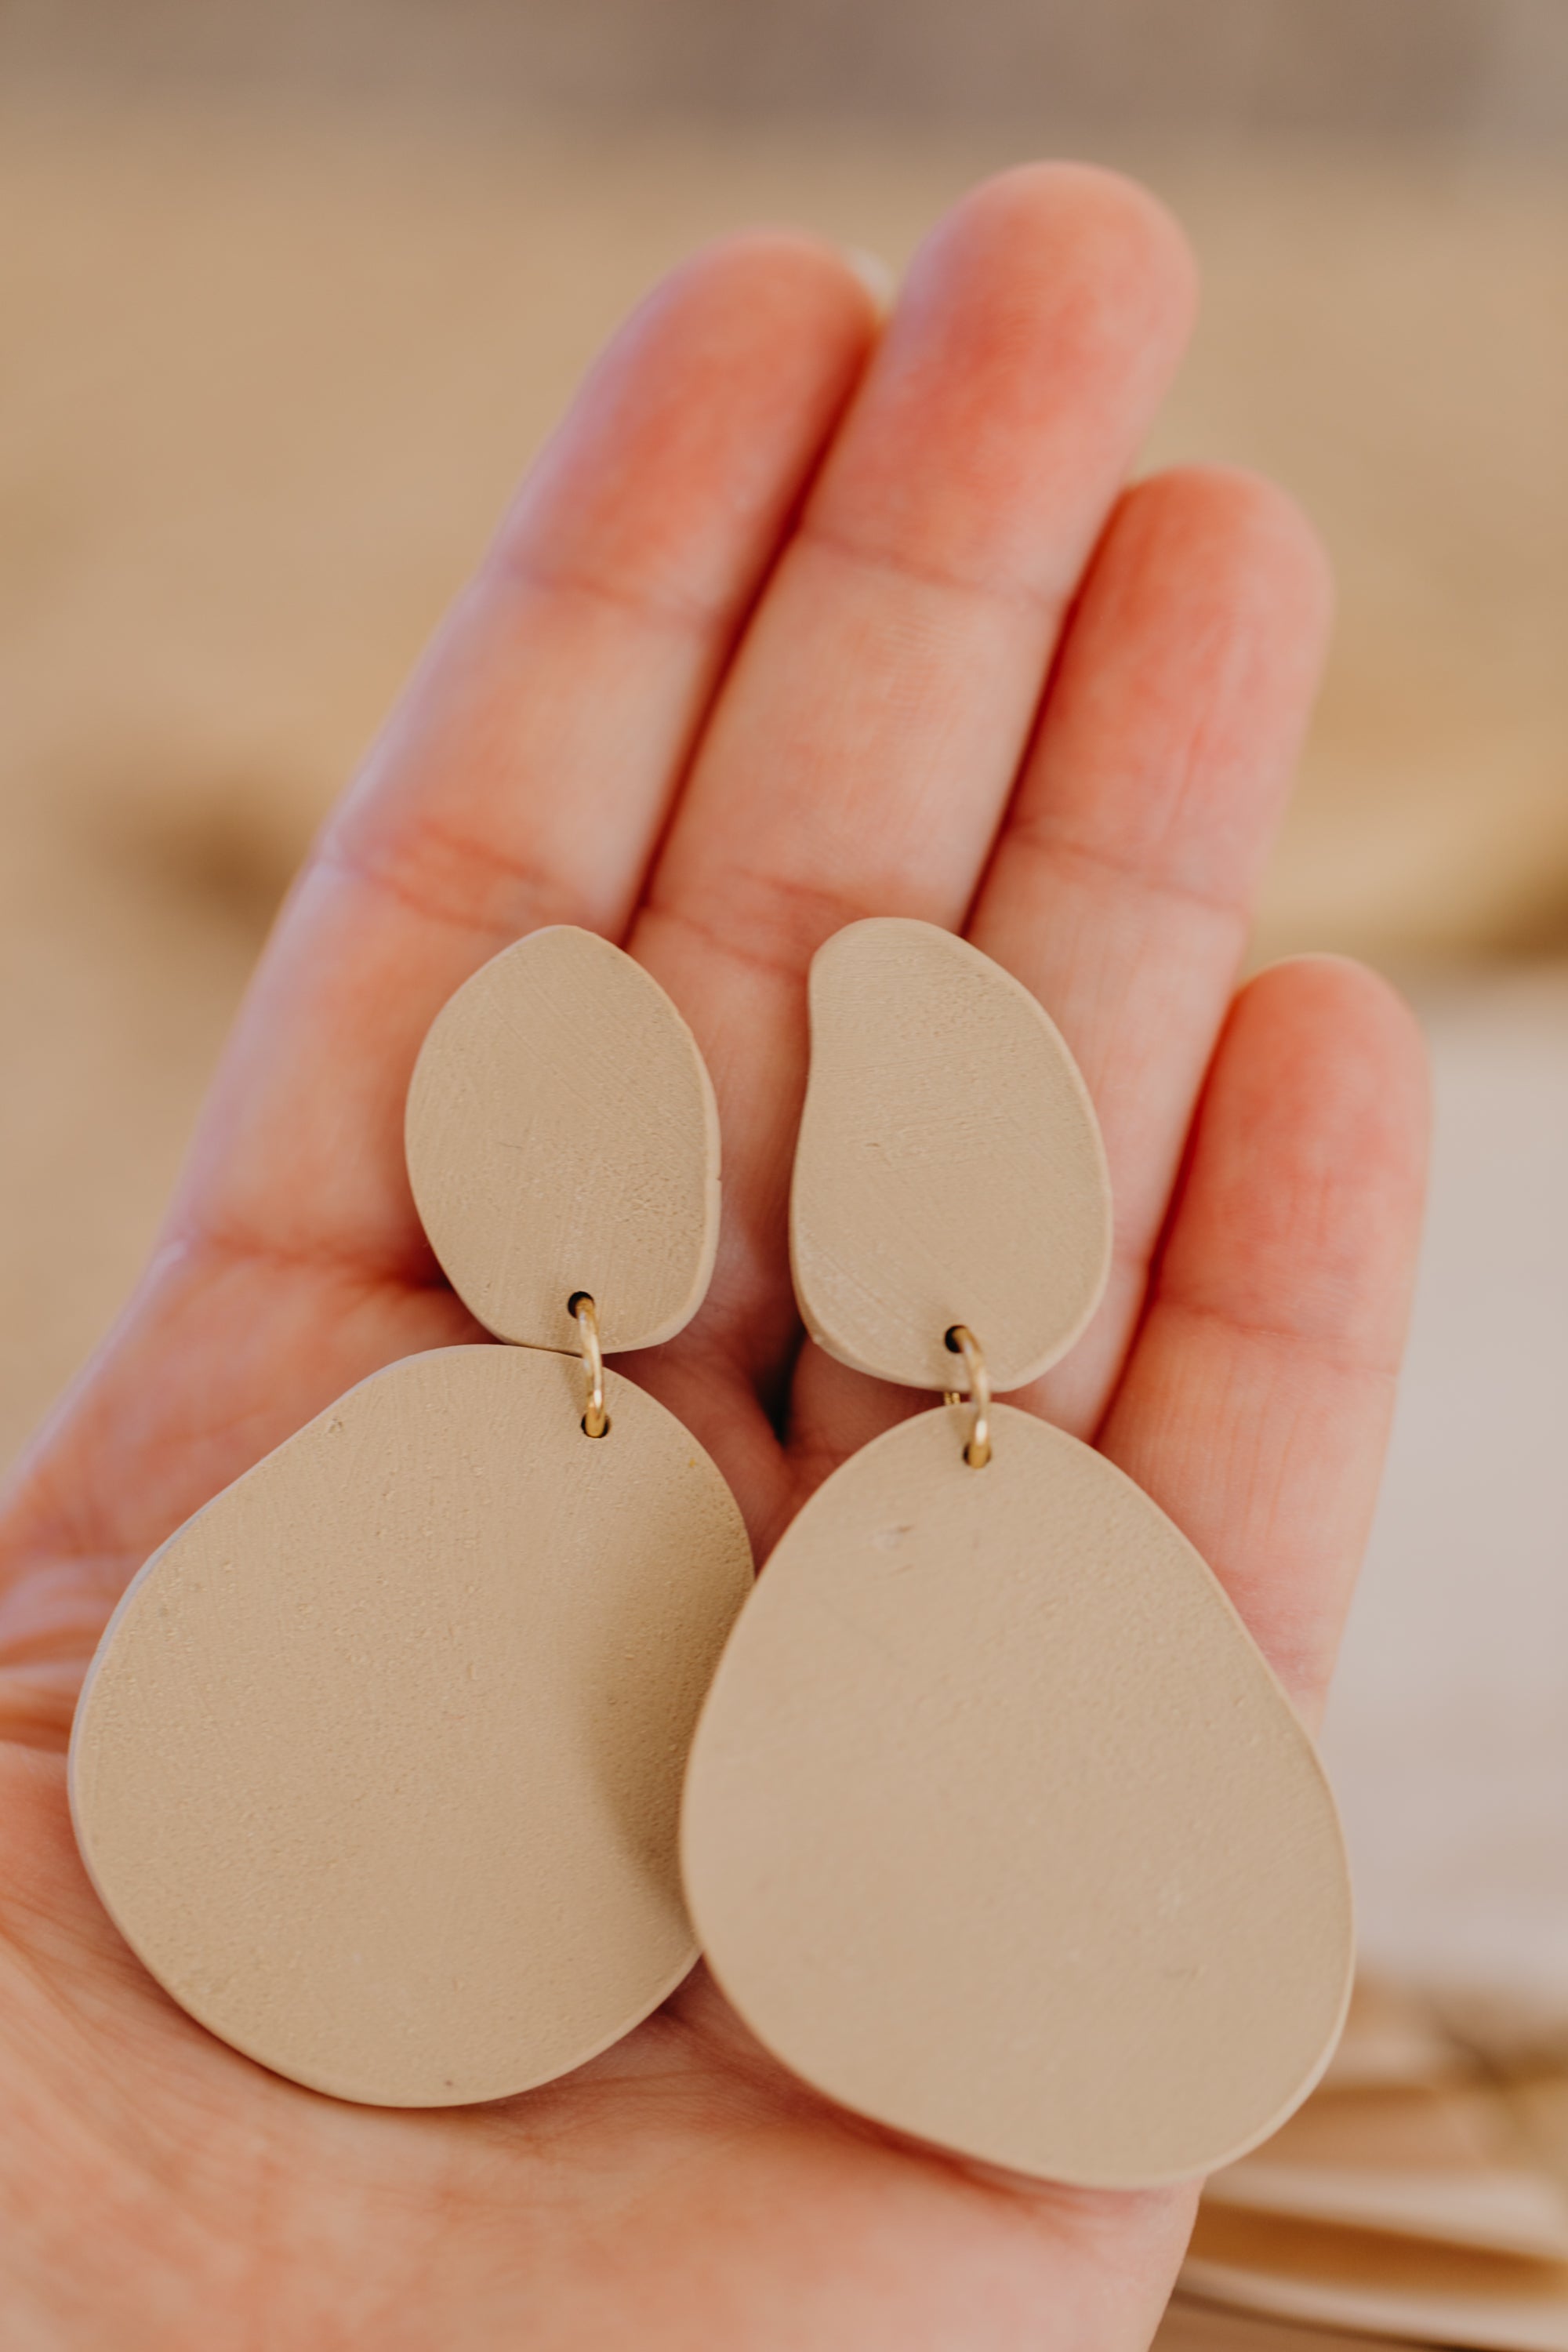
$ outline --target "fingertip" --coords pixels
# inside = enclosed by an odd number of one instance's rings
[[[1398,1087],[1402,1108],[1426,1108],[1429,1101],[1429,1066],[1425,1034],[1410,1001],[1389,978],[1357,959],[1331,952],[1311,951],[1279,959],[1252,976],[1237,998],[1235,1019],[1239,1024],[1266,1022],[1294,1038],[1302,1053],[1327,1050],[1356,1070],[1374,1069]]]
[[[1335,584],[1330,552],[1314,521],[1293,495],[1272,478],[1241,467],[1209,464],[1179,469],[1195,494],[1201,489],[1215,514],[1225,517],[1234,540],[1268,561],[1275,577],[1293,582],[1300,606],[1310,609],[1325,636],[1332,615]]]
[[[868,342],[886,304],[886,288],[879,289],[868,266],[871,258],[799,231],[762,226],[733,232],[698,248],[658,283],[647,301],[654,311],[699,312],[740,339],[785,331],[859,350]]]
[[[881,323],[891,311],[897,290],[897,276],[891,265],[881,256],[871,249],[856,246],[844,248],[843,257],[866,288],[878,322]]]
[[[1111,871],[1131,870],[1167,886],[1180,923],[1188,918],[1180,899],[1234,915],[1209,1017],[1216,1024],[1234,982],[1234,958],[1286,802],[1321,673],[1331,617],[1331,584],[1321,541],[1295,501],[1268,480],[1240,469],[1192,464],[1152,474],[1121,493],[1097,542],[1068,625],[1035,754],[1021,786],[1015,814],[1026,831],[1042,825],[1053,838],[1095,848]],[[1142,911],[1128,937],[1152,938]]]
[[[1247,1095],[1256,1094],[1259,1118],[1272,1128],[1272,1151],[1298,1166],[1342,1169],[1365,1193],[1378,1193],[1394,1223],[1417,1231],[1431,1132],[1431,1086],[1426,1039],[1409,1002],[1384,975],[1351,958],[1310,952],[1283,960],[1255,974],[1237,997],[1225,1040],[1225,1061],[1243,1089],[1242,1118],[1247,1117]]]
[[[983,183],[953,205],[917,252],[861,388],[813,495],[812,518],[837,543],[948,578],[983,578],[1056,608],[1067,601],[1175,369],[1193,315],[1193,273],[1185,242],[1163,208],[1135,184],[1088,166],[1026,164]]]
[[[1184,345],[1196,310],[1198,285],[1195,259],[1184,230],[1167,207],[1142,184],[1115,171],[1082,163],[1052,160],[1025,163],[994,174],[967,193],[929,238],[922,255],[984,271],[1000,262],[1021,276],[1081,290],[1100,330],[1155,338],[1164,354],[1173,355]]]
[[[1280,633],[1321,654],[1331,624],[1335,588],[1331,559],[1317,528],[1295,498],[1274,480],[1244,467],[1211,463],[1187,463],[1147,475],[1126,492],[1109,533],[1123,543],[1135,541],[1145,569],[1153,577],[1179,570],[1192,593],[1223,593],[1237,583],[1266,604]]]
[[[521,559],[538,572],[614,576],[617,592],[700,613],[741,608],[857,383],[878,327],[867,284],[836,247],[795,232],[762,229],[740,232],[699,249],[659,280],[609,341],[503,520],[493,552],[503,568]]]

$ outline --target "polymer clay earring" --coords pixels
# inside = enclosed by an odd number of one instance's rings
[[[955,2152],[1034,2176],[1104,2188],[1151,2185],[1208,2170],[1265,2137],[1305,2095],[1331,2056],[1348,2001],[1352,1944],[1347,1871],[1334,1804],[1310,1741],[1212,1572],[1150,1497],[1089,1446],[989,1394],[1029,1382],[1069,1349],[1100,1298],[1110,1258],[1110,1191],[1089,1096],[1057,1031],[1027,992],[972,946],[921,922],[873,919],[837,933],[811,970],[812,1062],[791,1200],[794,1277],[807,1329],[840,1362],[949,1400],[898,1424],[837,1468],[786,1531],[739,1618],[701,1715],[689,1765],[681,1838],[688,1901],[717,1981],[762,2042],[795,2074],[851,2110]]]
[[[674,1989],[697,1957],[676,1861],[680,1780],[692,1726],[724,1637],[752,1580],[747,1536],[725,1482],[687,1430],[645,1391],[604,1369],[602,1353],[668,1339],[698,1309],[710,1276],[718,1220],[718,1130],[711,1089],[694,1040],[661,989],[619,950],[580,929],[540,930],[500,954],[458,991],[430,1029],[408,1095],[405,1145],[416,1202],[437,1255],[466,1305],[509,1346],[458,1345],[397,1361],[354,1388],[195,1515],[141,1570],[103,1636],[77,1714],[69,1766],[75,1832],[92,1881],[126,1939],[173,1998],[216,2034],[282,2075],[348,2100],[413,2107],[490,2100],[558,2076],[625,2034]]]

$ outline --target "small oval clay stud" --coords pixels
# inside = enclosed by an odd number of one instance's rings
[[[1055,1025],[1020,983],[965,941],[922,921],[877,918],[847,927],[819,950],[811,970],[812,1058],[791,1194],[791,1246],[796,1294],[808,1331],[830,1355],[858,1370],[906,1385],[942,1391],[953,1381],[943,1335],[960,1322],[981,1334],[994,1386],[1004,1392],[1036,1378],[1078,1338],[1101,1296],[1110,1259],[1110,1201],[1103,1150],[1087,1089]]]
[[[659,1345],[683,1328],[703,1300],[711,1274],[719,1222],[719,1132],[711,1086],[693,1037],[662,989],[625,953],[595,934],[563,925],[534,932],[490,960],[448,1001],[427,1033],[409,1089],[405,1127],[409,1173],[421,1221],[448,1278],[480,1322],[505,1339],[571,1351],[579,1344],[569,1307],[574,1290],[595,1299],[602,1346],[610,1354]]]

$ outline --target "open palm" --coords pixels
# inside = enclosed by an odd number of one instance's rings
[[[16,1475],[0,1528],[0,2314],[8,2347],[584,2348],[1118,2349],[1147,2343],[1181,2256],[1191,2195],[1091,2196],[993,2176],[843,2116],[779,2072],[699,1974],[633,2037],[556,2085],[483,2110],[403,2113],[342,2106],[266,2074],[192,2024],[143,1974],[94,1902],[70,1841],[61,1752],[81,1671],[123,1582],[178,1522],[355,1381],[407,1352],[480,1337],[429,1256],[401,1164],[401,1102],[433,1013],[479,961],[537,924],[575,921],[626,944],[667,987],[694,1028],[716,1083],[725,1149],[725,1234],[708,1305],[677,1344],[629,1364],[703,1439],[742,1501],[760,1559],[816,1483],[910,1402],[804,1349],[789,1284],[784,1216],[806,1055],[805,970],[824,937],[862,914],[909,914],[963,929],[1039,996],[1076,1051],[1100,1109],[1117,1195],[1117,1270],[1091,1332],[1027,1402],[1104,1447],[1194,1538],[1304,1711],[1319,1702],[1374,1493],[1405,1311],[1424,1146],[1421,1059],[1406,1014],[1366,972],[1329,961],[1284,965],[1234,994],[1254,883],[1281,802],[1320,657],[1328,596],[1313,539],[1279,493],[1237,475],[1185,469],[1121,487],[1185,333],[1192,274],[1176,232],[1147,197],[1103,173],[1042,166],[984,186],[927,243],[888,327],[841,257],[794,236],[750,236],[704,254],[658,289],[602,361],[296,887],[243,1013],[163,1240],[128,1315]]]

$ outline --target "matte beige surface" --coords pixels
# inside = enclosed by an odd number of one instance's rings
[[[1110,1184],[1095,1116],[1081,1077],[1056,1029],[1029,992],[978,950],[942,929],[909,919],[877,919],[847,926],[821,948],[810,969],[811,1066],[791,1196],[791,1241],[796,1293],[811,1336],[842,1363],[908,1385],[938,1391],[962,1385],[943,1335],[963,1323],[978,1337],[995,1389],[1018,1388],[1066,1352],[1091,1316],[1107,1280],[1111,1240]]]
[[[1153,2352],[1368,2352],[1369,2346],[1384,2351],[1379,2340],[1336,2332],[1326,2336],[1321,2331],[1256,2317],[1179,2296],[1170,2305],[1153,2340]]]
[[[1211,2178],[1204,2191],[1208,2203],[1551,2261],[1568,2262],[1568,2203],[1543,2170],[1532,2164],[1498,2091],[1489,2084],[1472,2086],[1341,2093],[1320,2090],[1264,2147]]]
[[[1534,2073],[1504,2086],[1503,2096],[1531,2153],[1568,2197],[1568,2065],[1561,2065],[1550,2071]]]
[[[1474,2055],[1458,2046],[1420,1990],[1372,1974],[1360,1961],[1344,2029],[1325,2074],[1320,2099],[1328,2092],[1427,2087],[1469,2081],[1478,2072]]]
[[[1190,2293],[1278,2317],[1435,2344],[1489,2348],[1488,2352],[1568,2352],[1568,2267],[1511,2260],[1474,2251],[1205,2209],[1181,2280]]]
[[[1568,2263],[1568,2201],[1529,2155],[1501,2095],[1488,2083],[1468,2087],[1316,2095],[1266,2146],[1213,2176],[1203,2191],[1208,2204],[1412,2237],[1520,2255],[1546,2263]]]
[[[564,925],[537,931],[499,953],[456,992],[431,1026],[416,1067],[407,1103],[406,1150],[416,1206],[437,1256],[459,1295],[490,1331],[526,1345],[576,1350],[569,1299],[580,1290],[595,1297],[603,1347],[611,1353],[653,1345],[673,1337],[699,1308],[710,1281],[719,1227],[719,1130],[711,1085],[692,1035],[662,988],[616,947],[591,933]]]
[[[70,1777],[77,1833],[95,1885],[127,1939],[174,1999],[216,2032],[279,2073],[348,2099],[419,2106],[496,2098],[563,2073],[627,2031],[679,1982],[696,1957],[676,1871],[678,1795],[690,1730],[724,1635],[751,1580],[748,1542],[728,1487],[687,1431],[644,1392],[609,1375],[610,1433],[597,1442],[583,1435],[580,1366],[543,1351],[479,1345],[399,1362],[353,1390],[192,1519],[142,1570],[104,1636],[77,1717]]]
[[[837,1470],[784,1535],[733,1632],[700,1719],[688,1777],[681,1845],[689,1903],[715,1975],[758,2036],[799,2074],[851,2109],[960,2151],[1037,2175],[1115,2187],[1185,2176],[1236,2157],[1278,2125],[1321,2072],[1343,2018],[1351,1963],[1350,1895],[1334,1806],[1310,1744],[1210,1570],[1144,1494],[1089,1448],[1029,1415],[998,1407],[988,1467],[963,1462],[963,1412],[943,1408],[900,1423]]]
[[[1549,2182],[1522,2167],[1438,2173],[1416,2165],[1408,2171],[1348,2162],[1343,2167],[1296,2166],[1248,2158],[1206,2184],[1205,2195],[1209,2205],[1549,2262],[1568,2262],[1568,2220]]]

